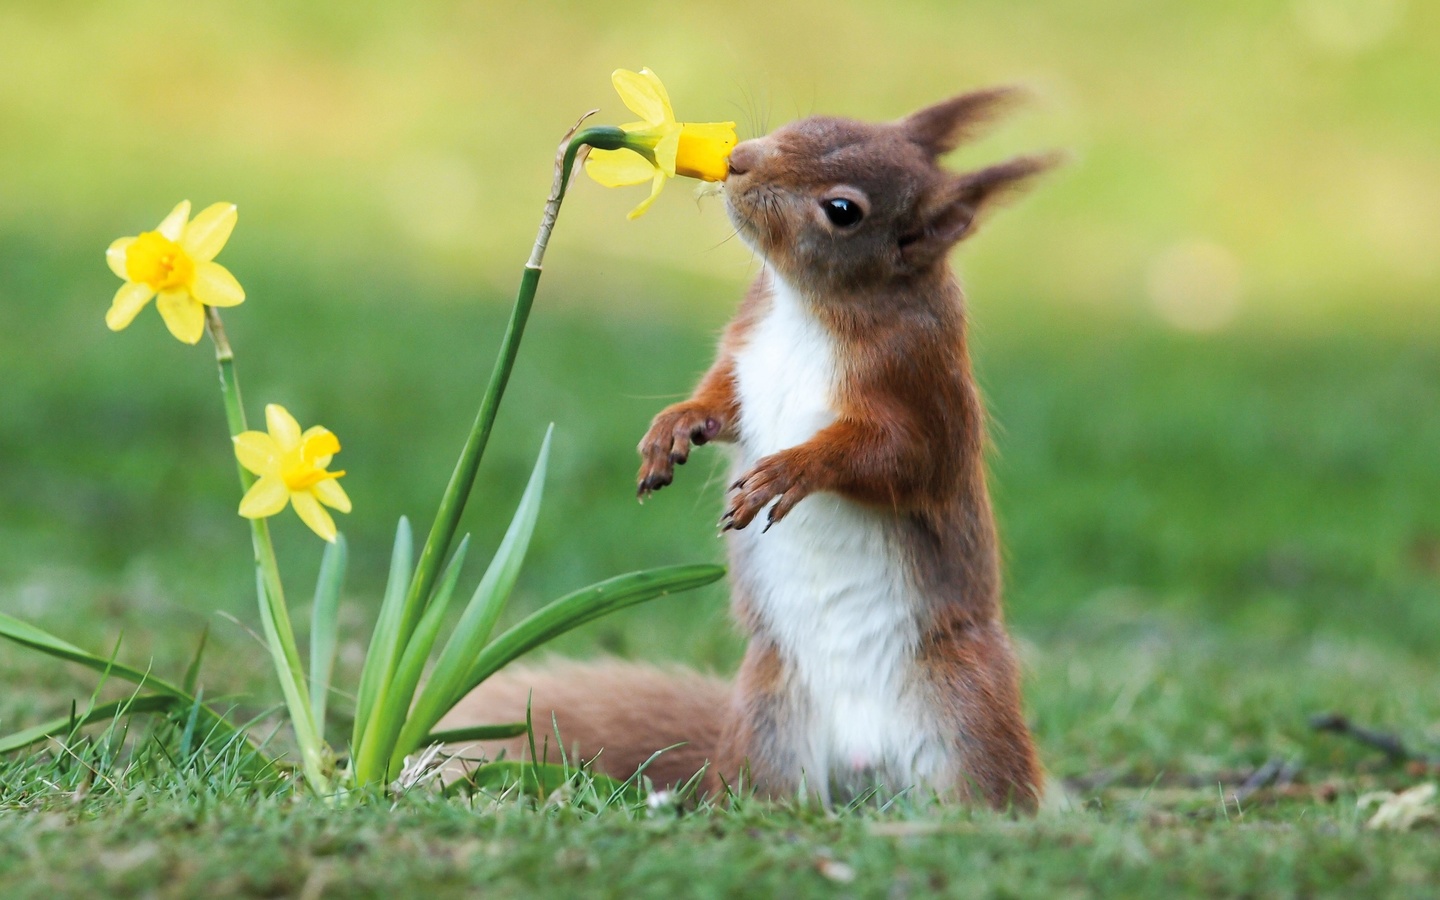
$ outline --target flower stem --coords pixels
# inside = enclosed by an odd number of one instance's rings
[[[571,129],[557,151],[552,187],[529,259],[522,270],[519,288],[491,376],[470,432],[444,494],[420,556],[406,598],[399,639],[403,648],[419,621],[468,499],[518,352],[542,271],[543,258],[572,174],[583,149],[588,146],[613,149],[623,146],[625,131],[611,126],[578,129],[588,114]]]
[[[267,642],[281,685],[301,753],[303,770],[312,790],[324,797],[330,793],[330,783],[326,770],[324,742],[316,727],[308,692],[303,689],[304,678],[267,519],[250,519],[261,617]],[[248,430],[231,347],[218,311],[208,305],[205,309],[207,328],[216,349],[216,359],[229,429],[233,438]],[[237,461],[242,493],[250,488],[254,477]]]

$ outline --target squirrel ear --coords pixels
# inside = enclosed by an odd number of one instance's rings
[[[953,245],[973,232],[979,219],[991,209],[1022,190],[1035,177],[1063,161],[1063,154],[1054,153],[1046,155],[1025,156],[952,178],[931,202],[922,207],[917,230],[901,236],[900,253],[911,264],[924,265],[945,254]]]
[[[933,156],[938,157],[953,150],[963,141],[974,137],[1002,113],[1022,99],[1025,93],[1018,87],[1004,86],[959,95],[920,110],[901,120],[899,124],[909,138]]]

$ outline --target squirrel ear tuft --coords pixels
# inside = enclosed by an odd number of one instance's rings
[[[900,238],[901,255],[914,265],[923,266],[944,255],[953,245],[973,232],[980,218],[993,208],[1021,191],[1037,176],[1065,160],[1061,152],[1041,155],[1022,156],[983,169],[953,177],[931,202],[923,206],[917,230]]]
[[[961,142],[975,137],[989,124],[1024,98],[1026,92],[1016,86],[1002,86],[959,95],[920,110],[901,120],[899,124],[911,140],[933,156],[938,157],[955,149]]]

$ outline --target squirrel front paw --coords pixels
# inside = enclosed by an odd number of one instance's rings
[[[642,460],[638,476],[637,494],[642,501],[651,493],[673,482],[674,465],[682,465],[687,461],[691,447],[705,444],[720,434],[723,424],[718,418],[692,403],[679,403],[667,408],[657,415],[637,448]]]
[[[730,486],[735,491],[728,508],[719,523],[722,530],[742,529],[751,523],[762,509],[773,500],[774,504],[769,509],[765,531],[784,518],[810,491],[801,467],[784,452],[761,458],[752,469]]]

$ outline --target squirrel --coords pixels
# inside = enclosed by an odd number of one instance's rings
[[[640,444],[640,499],[669,484],[694,447],[718,441],[735,446],[734,479],[720,524],[729,546],[733,614],[749,640],[734,686],[709,676],[618,662],[574,663],[502,674],[478,688],[447,717],[445,727],[521,714],[532,697],[535,722],[553,722],[562,741],[601,771],[624,779],[640,768],[656,783],[678,784],[703,771],[703,788],[712,794],[742,783],[767,796],[812,796],[827,806],[881,792],[930,791],[947,800],[1033,811],[1043,777],[1021,708],[1017,664],[1001,613],[998,539],[985,479],[985,416],[967,351],[964,301],[947,255],[995,205],[1058,161],[1056,156],[1026,156],[958,175],[938,161],[1013,103],[1017,90],[997,88],[962,94],[886,124],[815,115],[734,147],[723,191],[730,220],[764,263],[692,396],[659,412]],[[523,756],[524,740],[487,746]]]

